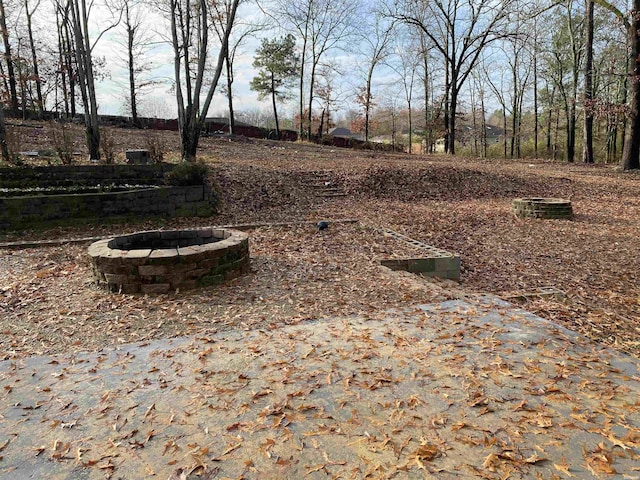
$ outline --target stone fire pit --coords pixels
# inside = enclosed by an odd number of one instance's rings
[[[208,228],[204,229],[142,232],[103,240],[93,243],[88,250],[92,263],[94,277],[98,285],[113,292],[128,293],[163,293],[174,290],[182,290],[218,284],[247,272],[249,267],[248,235],[243,232],[227,229]]]
[[[555,198],[520,198],[512,201],[512,210],[516,217],[523,218],[558,219],[571,219],[573,216],[572,204],[570,200]]]

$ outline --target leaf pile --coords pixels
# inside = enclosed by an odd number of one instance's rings
[[[490,299],[482,298],[427,307],[398,309],[381,320],[365,315],[277,328],[269,327],[122,346],[119,350],[10,361],[0,373],[0,440],[0,477],[24,479],[44,470],[50,478],[153,478],[190,480],[212,478],[360,478],[364,479],[555,478],[636,478],[640,457],[640,410],[637,365],[621,355]]]
[[[0,266],[5,273],[0,281],[0,358],[12,358],[30,354],[58,353],[98,349],[108,345],[175,336],[233,329],[265,328],[339,315],[360,314],[384,314],[387,309],[410,303],[428,303],[453,297],[442,287],[450,282],[428,282],[408,274],[391,272],[377,264],[376,258],[410,254],[411,249],[395,242],[372,229],[357,225],[335,223],[327,231],[319,232],[311,225],[288,228],[262,228],[250,231],[251,273],[217,287],[154,296],[118,295],[98,289],[93,283],[85,245],[78,245],[25,250],[1,251]]]
[[[348,150],[300,143],[204,138],[200,150],[212,165],[224,199],[223,209],[216,218],[146,221],[122,227],[99,225],[5,235],[5,240],[78,237],[157,228],[174,228],[252,222],[359,218],[369,233],[342,236],[340,243],[319,253],[300,231],[294,235],[254,232],[261,251],[288,252],[271,263],[255,263],[272,268],[278,278],[285,278],[285,268],[313,270],[315,264],[374,265],[378,256],[399,257],[415,254],[379,241],[379,247],[366,249],[374,242],[370,236],[376,226],[387,227],[431,245],[459,254],[462,260],[462,288],[468,292],[488,292],[509,297],[549,286],[567,293],[564,299],[527,297],[522,306],[574,330],[638,356],[640,351],[640,257],[637,252],[640,235],[640,175],[622,173],[609,166],[566,165],[542,161],[491,162],[441,156],[422,156]],[[2,305],[12,309],[6,318],[21,334],[34,329],[31,323],[46,325],[24,310],[31,301],[40,305],[37,314],[50,319],[58,306],[68,304],[61,289],[78,293],[72,297],[83,309],[114,302],[112,298],[100,301],[90,294],[82,248],[2,253],[0,267],[12,262],[22,266],[2,279]],[[307,283],[309,276],[295,273],[297,293],[293,300],[308,319],[315,314],[309,306],[320,298],[326,306],[315,311],[343,313],[339,307],[344,297],[347,305],[360,304],[358,289],[377,291],[379,278],[345,269],[344,287],[333,291],[321,281]],[[573,221],[516,220],[510,212],[510,199],[522,196],[552,196],[572,199],[575,216]],[[343,186],[351,195],[335,199],[320,199],[303,181],[305,171],[324,172],[333,184]],[[60,268],[65,272],[75,265],[80,276],[47,274],[45,264],[58,254],[67,259]],[[374,297],[375,306],[395,305],[379,301],[389,295],[399,302],[405,292],[395,291]],[[133,312],[139,317],[159,314],[136,300]],[[255,298],[276,298],[262,293],[270,285],[260,283],[244,285],[256,289]],[[143,132],[123,131],[122,141],[135,143]],[[251,302],[251,295],[236,297],[237,291],[222,289],[237,302]],[[187,330],[162,324],[159,334],[173,334]],[[214,307],[193,306],[194,317]],[[116,301],[110,310],[129,310]],[[245,304],[240,311],[255,312],[255,308]],[[313,295],[318,287],[325,295]],[[224,297],[216,297],[224,305]]]

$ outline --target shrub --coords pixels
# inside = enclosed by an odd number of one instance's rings
[[[112,132],[105,128],[103,131],[101,140],[100,144],[105,160],[105,164],[113,164],[115,161],[115,154],[116,156],[115,148],[116,146],[115,137]]]
[[[168,185],[179,186],[201,185],[206,184],[208,169],[205,163],[201,162],[182,162],[172,170],[165,175],[165,180]]]
[[[56,152],[61,162],[65,165],[71,165],[73,158],[72,152],[73,150],[73,140],[68,128],[64,122],[51,122],[50,124],[53,143]]]
[[[145,137],[146,149],[149,153],[150,159],[155,163],[161,163],[164,159],[164,155],[166,151],[167,147],[166,143],[164,139],[161,134],[148,132]]]
[[[10,165],[19,166],[23,165],[22,159],[19,152],[19,147],[22,140],[19,133],[15,127],[6,127],[6,135],[5,140],[8,154],[8,158],[5,159]]]

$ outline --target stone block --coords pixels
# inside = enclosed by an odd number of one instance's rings
[[[379,261],[382,265],[393,270],[397,270],[408,271],[409,267],[409,260],[397,259],[384,259]]]
[[[148,150],[126,150],[125,154],[127,161],[127,163],[132,164],[147,164],[151,163],[151,159]]]
[[[200,201],[203,200],[204,196],[203,190],[203,186],[191,186],[193,187],[188,187],[185,193],[185,200],[188,202]]]
[[[168,270],[166,265],[142,265],[137,268],[139,275],[151,276],[162,275],[166,274]]]
[[[165,293],[169,291],[172,286],[168,283],[162,283],[158,284],[144,284],[140,285],[140,292],[144,294],[148,294]]]
[[[435,259],[431,258],[420,258],[416,259],[408,259],[408,271],[412,273],[430,272],[435,270]]]
[[[199,278],[205,275],[210,272],[210,269],[204,268],[199,268],[186,272],[186,278],[192,279],[195,278]]]
[[[140,285],[138,284],[121,284],[119,289],[119,293],[126,294],[134,294],[139,292],[140,290]]]
[[[196,280],[184,280],[184,281],[178,284],[172,284],[172,288],[176,290],[188,290],[197,288],[198,285]]]
[[[146,258],[150,255],[152,250],[150,249],[137,249],[133,250],[128,250],[127,254],[126,255],[127,259],[139,259]]]
[[[178,252],[176,248],[171,248],[169,249],[155,249],[150,253],[149,258],[152,259],[170,259],[178,257]]]
[[[105,273],[104,275],[106,280],[109,284],[123,284],[128,283],[130,279],[130,275]]]
[[[205,275],[197,280],[198,287],[199,286],[208,286],[217,285],[221,284],[224,280],[224,275]]]

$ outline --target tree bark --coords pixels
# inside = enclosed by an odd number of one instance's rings
[[[234,135],[235,131],[235,117],[233,101],[232,85],[233,81],[233,73],[231,57],[227,51],[225,62],[226,69],[227,91],[227,95],[229,114],[229,133]]]
[[[640,0],[633,0],[633,4],[631,14],[631,24],[628,30],[630,47],[630,60],[628,76],[628,95],[627,100],[629,109],[628,114],[623,152],[621,164],[623,170],[630,170],[640,168]]]
[[[87,145],[91,159],[96,161],[100,159],[100,137],[98,112],[91,54],[91,48],[89,43],[88,12],[85,0],[72,0],[71,9],[76,51],[76,61],[78,72],[78,79],[80,83],[85,113],[84,118]]]
[[[0,152],[3,159],[8,165],[12,160],[10,154],[7,141],[7,133],[4,114],[4,110],[0,103]]]
[[[129,74],[130,102],[132,121],[134,126],[138,127],[137,101],[136,90],[135,72],[134,53],[135,32],[136,26],[132,24],[130,15],[128,2],[124,2],[125,14],[125,19],[127,31],[128,66]]]
[[[586,23],[585,27],[586,31],[585,50],[586,57],[585,60],[584,86],[584,119],[583,150],[583,159],[584,163],[594,163],[593,142],[593,126],[594,122],[593,113],[593,47],[594,25],[594,5],[593,0],[586,0]]]
[[[447,141],[448,147],[447,152],[452,155],[456,154],[455,153],[455,135],[456,121],[457,103],[458,91],[453,80],[450,88],[451,92],[449,108],[448,129],[448,136]]]
[[[272,101],[274,112],[274,116],[276,127],[276,134],[278,139],[280,139],[280,134],[279,121],[277,113],[276,91],[275,90],[275,81],[274,76],[272,71],[271,75],[272,93]]]
[[[366,84],[365,101],[365,142],[369,142],[369,129],[370,119],[371,97],[371,88],[373,73],[375,67],[375,63],[372,62],[368,72],[367,80]]]
[[[29,12],[28,0],[24,1],[30,47],[32,58],[36,89],[37,97],[38,117],[42,119],[44,112],[44,106],[42,93],[41,80],[39,73],[39,68],[36,49],[33,35],[31,18],[35,10],[38,9],[39,1],[33,11]]]
[[[2,34],[4,45],[4,55],[7,66],[7,70],[10,94],[10,102],[12,115],[17,115],[19,109],[16,85],[16,80],[11,50],[11,45],[9,39],[9,35],[6,23],[4,0],[0,0],[0,27],[2,30]]]

